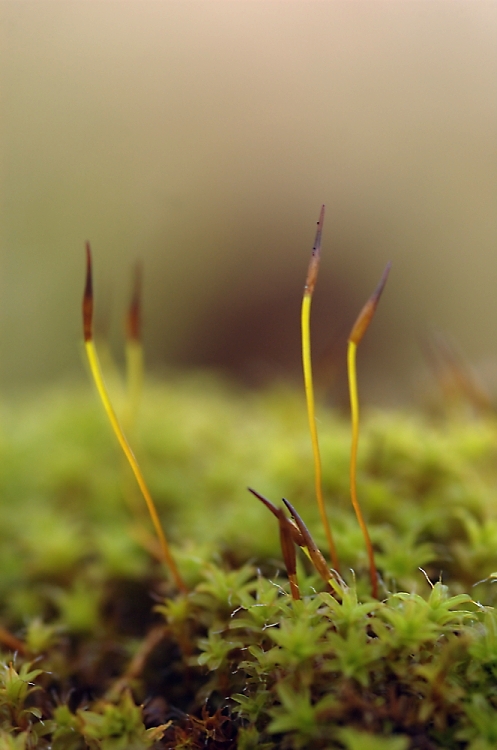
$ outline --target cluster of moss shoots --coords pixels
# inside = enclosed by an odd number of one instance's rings
[[[358,498],[359,406],[355,354],[376,310],[390,270],[388,263],[377,287],[354,323],[348,341],[348,373],[352,430],[348,486],[365,554],[342,506],[333,509],[342,544],[337,545],[325,509],[323,471],[316,421],[310,345],[310,311],[319,268],[324,210],[322,206],[304,290],[301,319],[303,374],[314,467],[316,507],[322,525],[312,535],[294,505],[285,499],[279,507],[254,488],[249,490],[278,522],[283,570],[271,555],[256,555],[257,563],[238,559],[236,547],[224,540],[223,552],[185,546],[173,553],[145,479],[108,394],[94,343],[92,262],[89,244],[83,304],[84,343],[91,374],[109,421],[143,496],[156,536],[149,535],[134,501],[135,536],[150,555],[150,568],[139,577],[109,576],[107,606],[129,610],[138,591],[153,589],[157,601],[142,605],[143,619],[132,627],[118,614],[103,627],[91,580],[67,590],[53,588],[39,616],[30,613],[22,637],[0,627],[5,660],[0,675],[0,750],[40,748],[59,750],[140,750],[144,748],[335,748],[343,750],[406,750],[410,748],[466,748],[482,750],[497,746],[497,619],[493,607],[481,604],[463,590],[474,572],[488,576],[481,584],[491,598],[492,566],[497,556],[497,522],[476,501],[471,476],[471,489],[459,503],[451,480],[448,501],[443,499],[443,482],[461,477],[431,455],[419,476],[412,475],[413,495],[440,495],[439,507],[412,507],[412,495],[395,500],[395,470],[390,480],[383,469],[390,451],[405,466],[400,421],[369,440],[370,474],[378,480],[377,490],[364,488],[377,521],[372,541]],[[122,422],[131,430],[135,419],[143,378],[140,333],[140,275],[138,271],[127,321],[128,408]],[[469,453],[479,450],[489,462],[495,458],[495,432],[492,425],[465,447]],[[355,553],[369,570],[369,582],[348,567]],[[443,556],[453,579],[450,589],[434,566]],[[221,524],[220,513],[208,509],[203,524]],[[337,552],[349,540],[345,567]],[[381,502],[379,484],[394,483]],[[327,544],[329,563],[314,539]],[[409,583],[410,591],[396,590],[400,581]],[[451,494],[457,507],[452,516],[448,507]],[[98,630],[91,645],[91,625]]]

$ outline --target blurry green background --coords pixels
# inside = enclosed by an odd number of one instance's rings
[[[4,390],[86,376],[81,361],[80,303],[83,283],[85,239],[93,244],[99,331],[106,331],[119,359],[123,316],[136,257],[144,261],[144,331],[147,361],[152,372],[179,365],[218,366],[254,384],[274,377],[299,378],[299,318],[301,294],[320,204],[327,203],[322,266],[313,309],[316,368],[338,399],[343,386],[345,339],[358,311],[375,286],[387,260],[393,260],[392,273],[377,316],[359,354],[363,395],[379,402],[409,397],[419,391],[425,367],[419,345],[432,326],[454,335],[467,356],[490,381],[497,350],[497,54],[497,5],[494,1],[367,2],[196,2],[14,0],[1,2],[2,210],[0,333],[2,348],[0,375]]]

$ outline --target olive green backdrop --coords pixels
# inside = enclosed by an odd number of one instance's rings
[[[119,359],[121,320],[135,257],[143,259],[145,272],[145,342],[149,367],[157,372],[170,365],[218,365],[255,384],[272,377],[298,377],[300,297],[320,204],[327,203],[322,269],[314,305],[316,366],[332,391],[344,372],[343,353],[347,331],[390,258],[394,267],[377,317],[358,355],[364,394],[372,400],[401,399],[420,391],[424,368],[419,343],[432,326],[452,334],[491,385],[497,345],[496,161],[497,149],[497,4],[479,1],[359,2],[128,2],[17,0],[0,4],[2,100],[1,377],[4,389],[85,376],[79,345],[84,241],[89,238],[94,249],[99,330],[106,331]]]

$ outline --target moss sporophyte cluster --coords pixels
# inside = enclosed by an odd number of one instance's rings
[[[206,375],[173,376],[165,383],[148,382],[142,391],[139,283],[128,315],[127,388],[108,376],[108,391],[101,375],[92,332],[93,295],[89,247],[84,302],[84,336],[90,367],[100,398],[128,462],[122,462],[97,400],[87,389],[63,388],[27,403],[2,405],[0,636],[0,750],[42,748],[57,750],[169,748],[305,748],[353,750],[464,749],[497,748],[497,618],[494,608],[497,561],[497,423],[490,409],[463,420],[461,412],[441,420],[413,413],[370,412],[359,429],[355,352],[378,303],[389,268],[350,333],[348,361],[352,424],[320,405],[318,442],[312,381],[309,335],[310,310],[319,261],[324,208],[320,217],[302,304],[302,344],[307,415],[303,395],[281,385],[251,394]],[[460,387],[460,399],[470,398],[470,388]]]

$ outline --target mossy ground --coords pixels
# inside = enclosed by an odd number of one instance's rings
[[[349,499],[350,425],[346,419],[324,408],[318,409],[326,500],[345,582],[338,598],[329,595],[305,559],[298,560],[302,601],[293,603],[282,563],[276,520],[245,489],[250,484],[277,504],[283,495],[298,509],[323,552],[327,550],[313,494],[313,468],[303,394],[282,387],[255,394],[241,391],[209,378],[189,376],[146,386],[139,418],[129,434],[190,593],[176,595],[155,556],[156,544],[143,503],[91,387],[63,388],[14,405],[2,404],[0,432],[0,623],[24,643],[24,652],[14,656],[4,641],[0,689],[0,748],[53,748],[57,750],[167,748],[344,748],[348,750],[405,750],[409,748],[493,748],[497,746],[497,621],[492,573],[497,570],[497,422],[490,418],[431,419],[407,413],[372,412],[365,417],[361,434],[358,489],[381,571],[380,601],[371,600],[365,548]]]

